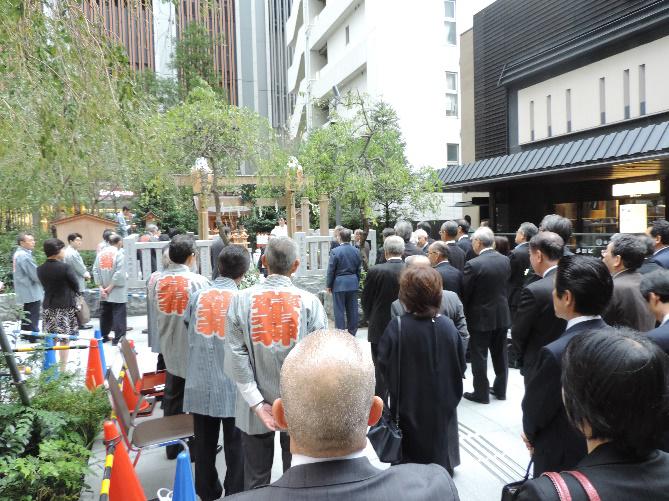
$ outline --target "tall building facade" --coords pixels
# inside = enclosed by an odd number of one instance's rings
[[[327,122],[330,107],[335,105],[335,93],[359,92],[387,102],[397,111],[407,148],[407,157],[412,165],[439,167],[460,162],[460,114],[457,23],[458,8],[456,0],[411,2],[410,7],[401,0],[294,0],[286,26],[286,41],[292,56],[288,70],[288,89],[296,97],[289,124],[290,135],[297,136]]]

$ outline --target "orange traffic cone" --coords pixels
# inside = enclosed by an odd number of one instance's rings
[[[91,339],[89,347],[88,361],[85,384],[88,389],[92,390],[104,384],[104,376],[100,356],[98,350],[98,344],[95,339]]]
[[[125,447],[119,436],[118,429],[113,421],[107,420],[104,424],[105,443],[116,442],[109,488],[109,501],[146,501],[146,497],[144,491],[133,467]]]
[[[139,399],[141,395],[131,383],[127,369],[124,373],[122,385],[122,391],[124,399],[128,408],[132,412],[136,407]],[[152,413],[152,406],[150,401],[143,399],[138,410],[139,415]]]

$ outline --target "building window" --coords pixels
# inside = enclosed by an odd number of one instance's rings
[[[458,97],[457,93],[446,93],[446,116],[453,117],[458,117]]]
[[[646,114],[646,79],[645,64],[641,64],[643,65],[639,65],[639,105],[640,115],[642,116]]]
[[[547,135],[548,137],[552,137],[552,124],[551,103],[551,95],[548,95],[546,99],[546,103],[547,109],[546,108],[547,118]]]
[[[630,74],[629,69],[625,69],[623,75],[623,89],[624,111],[624,118],[629,119],[631,115],[630,110]]]
[[[450,19],[454,19],[455,17],[455,1],[453,0],[446,0],[444,3],[445,13],[445,17]]]
[[[600,124],[602,125],[606,124],[606,106],[605,83],[605,78],[603,77],[599,79],[599,96],[600,120]]]
[[[349,26],[346,26],[345,29],[345,41],[346,45],[348,45],[350,41],[350,31]]]
[[[534,112],[534,101],[532,100],[531,99],[529,109],[530,107],[530,140],[533,141],[535,140],[535,133]]]
[[[447,163],[459,163],[459,144],[455,143],[447,143]]]
[[[446,31],[446,43],[450,45],[457,45],[457,40],[456,25],[455,21],[445,21],[444,23]]]
[[[457,86],[458,78],[458,74],[455,72],[446,72],[446,87],[448,91],[453,92],[457,92],[458,90]]]
[[[567,133],[568,133],[572,131],[572,121],[571,98],[571,89],[567,89],[566,92],[566,117],[567,123],[566,125],[567,129]]]

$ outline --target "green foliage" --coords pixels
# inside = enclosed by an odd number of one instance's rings
[[[138,217],[143,219],[148,212],[152,212],[158,219],[158,223],[163,230],[170,228],[180,228],[186,231],[197,232],[197,215],[194,208],[192,189],[178,189],[174,183],[162,177],[146,180],[143,184],[136,204]]]
[[[285,217],[284,213],[280,211],[276,211],[273,207],[262,208],[262,214],[258,208],[255,208],[250,215],[242,217],[239,224],[243,224],[249,236],[249,241],[253,249],[256,243],[256,235],[259,233],[269,233],[276,226],[278,217]]]
[[[20,232],[25,230],[16,229],[4,233],[0,233],[0,281],[4,282],[5,288],[2,293],[11,292],[13,287],[13,255],[17,247],[17,237]],[[33,255],[38,265],[42,264],[46,259],[43,249],[42,244],[44,240],[52,236],[45,232],[35,232],[31,229],[25,229],[35,236],[36,244],[33,251]]]

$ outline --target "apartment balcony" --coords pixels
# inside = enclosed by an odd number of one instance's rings
[[[292,65],[288,68],[287,75],[288,92],[295,92],[301,81],[305,76],[305,57],[306,45],[305,47],[306,39],[305,34],[306,30],[306,26],[302,26],[298,31],[297,40],[295,46]]]
[[[312,29],[310,38],[311,50],[318,50],[325,46],[329,37],[339,28],[341,21],[354,11],[356,5],[361,0],[330,0],[319,14],[312,19]]]
[[[291,14],[287,20],[285,29],[286,43],[289,46],[293,46],[298,30],[304,25],[303,16],[303,11],[302,0],[294,0],[291,7]]]
[[[296,99],[295,105],[289,120],[288,129],[290,137],[294,139],[305,125],[304,115],[308,98],[307,93],[308,81],[304,78],[300,84]]]
[[[316,73],[312,90],[312,99],[321,99],[329,94],[333,86],[342,86],[350,80],[359,72],[366,68],[367,56],[367,44],[365,40],[348,49],[339,60],[330,62],[318,72]]]

